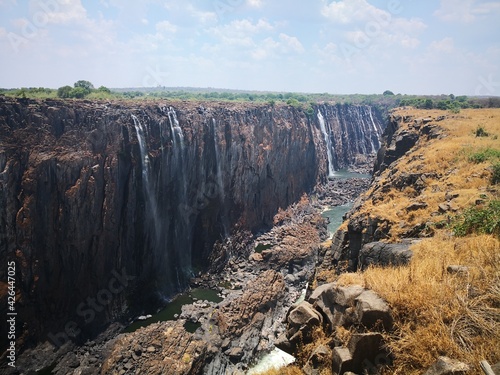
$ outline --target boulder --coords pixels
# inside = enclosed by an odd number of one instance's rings
[[[412,257],[413,253],[409,248],[411,244],[407,243],[398,243],[392,244],[380,242],[370,242],[372,243],[365,244],[360,251],[358,265],[362,269],[366,269],[369,265],[386,266],[399,266],[408,264]]]
[[[376,373],[380,366],[388,365],[389,361],[387,355],[382,348],[383,338],[380,333],[373,333],[359,333],[353,334],[348,343],[347,347],[334,347],[332,354],[332,371],[340,375],[350,371],[357,373]]]
[[[415,202],[406,207],[407,212],[408,211],[415,211],[417,210],[426,208],[428,206],[427,203],[423,202]]]
[[[366,370],[370,373],[377,369],[381,365],[386,365],[388,362],[386,352],[382,349],[383,339],[381,333],[371,332],[366,333],[356,333],[352,335],[347,346],[353,359],[353,365],[352,370],[353,372],[362,373]]]
[[[339,374],[339,375],[343,374],[347,371],[352,370],[353,363],[353,359],[351,354],[348,348],[342,347],[334,347],[332,354],[332,368],[333,372]]]
[[[287,337],[292,344],[295,344],[301,341],[305,343],[311,340],[312,332],[314,328],[321,325],[323,321],[321,314],[313,308],[311,304],[305,301],[304,301],[291,311],[288,316],[287,323],[288,321],[287,330]]]
[[[319,286],[311,295],[308,300],[313,305],[315,309],[321,313],[324,318],[324,322],[328,327],[330,332],[334,330],[335,327],[344,325],[348,319],[346,312],[346,309],[354,305],[354,300],[365,290],[360,286],[340,286],[335,283],[330,283]]]
[[[252,253],[249,257],[249,261],[263,262],[263,256],[259,253]]]
[[[392,327],[393,321],[388,304],[383,300],[374,292],[370,290],[366,290],[355,299],[355,309],[358,322],[367,328],[370,329],[380,328],[386,330],[390,330]]]
[[[227,350],[225,353],[229,358],[231,362],[236,363],[240,361],[244,354],[243,349],[239,347],[234,347],[232,348]]]
[[[442,203],[438,205],[438,210],[440,213],[444,213],[450,210],[450,205],[447,203]]]
[[[470,371],[470,367],[468,365],[457,360],[451,359],[442,355],[425,373],[424,375],[463,375]]]

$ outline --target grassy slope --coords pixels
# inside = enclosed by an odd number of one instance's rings
[[[500,150],[500,109],[481,110],[465,110],[438,123],[444,130],[445,137],[421,144],[399,160],[397,166],[398,170],[391,178],[403,173],[413,172],[438,173],[442,177],[427,180],[425,189],[418,194],[411,186],[402,191],[392,189],[382,201],[375,204],[369,199],[361,210],[377,216],[386,218],[399,225],[393,225],[390,233],[391,241],[397,241],[404,230],[422,223],[428,223],[430,237],[413,246],[414,256],[409,267],[391,268],[372,268],[360,273],[342,275],[339,281],[346,283],[358,283],[374,290],[389,302],[395,315],[397,330],[388,339],[390,348],[395,356],[395,364],[389,373],[402,374],[420,374],[441,354],[464,361],[474,367],[474,372],[480,375],[479,361],[486,358],[492,365],[500,360],[500,244],[497,227],[496,235],[483,235],[473,234],[463,237],[453,236],[451,229],[462,211],[482,200],[485,207],[489,201],[499,199],[499,186],[491,183],[492,165],[500,162],[497,152],[488,152],[484,162],[474,163],[475,156],[483,154],[485,150]],[[446,113],[439,111],[398,109],[396,113],[417,117],[437,117]],[[445,201],[446,192],[459,195],[451,201],[456,212],[439,212],[438,205]],[[469,267],[469,272],[464,275],[451,275],[446,271],[447,265],[463,265]],[[427,208],[408,213],[405,208],[417,200],[428,204]],[[479,126],[488,132],[487,137],[475,137]],[[381,174],[380,184],[389,179],[390,169]],[[441,223],[451,223],[438,230],[435,225]],[[496,216],[497,226],[500,218]]]
[[[407,229],[426,222],[428,229],[421,234],[428,237],[413,246],[414,256],[409,266],[396,268],[371,268],[363,272],[344,274],[338,278],[332,274],[330,281],[336,280],[344,284],[360,284],[375,291],[389,302],[395,318],[396,330],[385,338],[394,356],[393,366],[385,373],[396,374],[421,374],[442,354],[470,364],[475,374],[480,374],[479,361],[485,359],[492,365],[500,360],[500,243],[498,234],[500,217],[496,215],[497,231],[494,235],[475,234],[459,237],[453,235],[452,228],[462,212],[471,206],[486,207],[488,203],[499,199],[500,186],[491,184],[492,165],[500,163],[500,109],[463,110],[458,115],[435,110],[396,109],[396,113],[417,118],[449,116],[438,124],[443,130],[444,138],[420,143],[397,162],[397,173],[392,168],[385,171],[375,183],[379,187],[404,173],[438,173],[441,177],[426,179],[425,187],[420,193],[409,187],[403,190],[391,189],[389,193],[379,193],[374,185],[366,194],[379,199],[368,199],[359,212],[388,219],[392,224],[388,241],[396,242]],[[446,202],[445,194],[459,195],[450,202],[455,211],[439,212],[438,204]],[[468,273],[460,275],[447,273],[448,265],[463,265],[468,267]],[[427,208],[407,213],[406,207],[415,202],[427,202]],[[300,369],[295,367],[273,373],[294,374],[301,373]],[[475,137],[477,127],[481,127],[489,134],[485,137]],[[473,162],[488,149],[483,162]]]

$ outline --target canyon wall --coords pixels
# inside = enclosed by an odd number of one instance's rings
[[[16,261],[18,336],[28,343],[48,337],[55,345],[68,339],[83,340],[102,328],[102,324],[116,319],[171,295],[184,287],[194,273],[208,268],[213,244],[238,230],[256,231],[271,226],[278,208],[287,206],[325,180],[332,170],[357,165],[376,152],[383,125],[379,114],[371,107],[323,104],[314,107],[315,115],[308,115],[298,108],[246,103],[142,102],[106,102],[10,99],[0,97],[0,259]],[[5,269],[0,269],[0,279],[6,280]]]
[[[403,156],[433,139],[442,137],[438,123],[446,118],[443,116],[420,118],[390,114],[386,127],[381,137],[381,145],[378,151],[373,170],[373,177],[370,189],[357,199],[352,208],[346,215],[347,224],[337,231],[332,238],[332,245],[324,252],[320,270],[330,270],[336,268],[343,271],[347,270],[353,272],[363,267],[360,261],[364,257],[359,253],[364,246],[375,241],[390,240],[395,237],[391,232],[396,227],[400,227],[398,238],[407,240],[405,250],[412,238],[420,235],[425,236],[421,233],[426,231],[427,223],[419,223],[413,226],[405,223],[408,219],[401,219],[398,223],[368,208],[368,203],[375,205],[388,197],[391,190],[400,191],[409,188],[413,189],[415,193],[407,193],[408,198],[415,198],[424,188],[431,181],[440,177],[436,172],[430,172],[404,171],[404,168],[396,165]],[[426,202],[409,202],[404,212],[412,212],[427,206]],[[390,170],[389,176],[381,176],[386,169]],[[392,263],[397,264],[397,260],[391,259]]]

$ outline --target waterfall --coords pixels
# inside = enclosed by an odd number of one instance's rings
[[[175,111],[172,107],[169,107],[168,111],[168,115],[172,134],[172,138],[174,146],[175,149],[177,142],[181,143],[180,144],[181,149],[185,148],[184,147],[184,136],[182,130],[183,129],[179,126],[179,122]]]
[[[329,135],[327,132],[324,118],[320,111],[318,109],[318,113],[317,115],[319,122],[321,130],[323,134],[327,150],[328,164],[328,177],[332,177],[334,176],[334,172],[333,161],[331,140]]]
[[[221,164],[222,162],[219,152],[217,137],[217,131],[216,122],[215,118],[212,118],[213,129],[213,133],[215,156],[216,169],[217,179],[217,183],[219,187],[220,202],[222,209],[222,216],[221,220],[223,228],[224,233],[224,237],[228,236],[229,232],[227,228],[227,223],[225,199],[225,193],[223,177],[222,168]]]
[[[380,145],[378,138],[379,131],[378,130],[375,123],[372,113],[372,109],[373,108],[369,107],[369,111],[370,119],[374,133],[373,133],[372,137],[370,137],[371,140],[373,153],[377,153],[378,149],[379,149]],[[376,147],[373,140],[374,139],[375,139],[376,145]]]
[[[153,237],[156,241],[155,245],[159,244],[158,237],[160,234],[160,219],[159,221],[157,206],[155,198],[154,188],[150,182],[150,160],[148,154],[144,128],[139,120],[135,115],[131,115],[133,120],[139,145],[141,157],[142,169],[143,192],[146,203],[146,216],[153,221],[153,227],[154,232]]]
[[[219,186],[221,198],[223,201],[225,196],[224,190],[223,177],[221,167],[221,162],[218,147],[217,135],[216,126],[216,121],[213,117],[212,121],[213,123],[213,133],[214,141],[215,157],[216,167],[217,177],[217,181]]]
[[[191,252],[192,226],[191,213],[196,210],[196,202],[188,200],[188,194],[187,172],[186,168],[187,158],[185,151],[184,135],[179,123],[175,109],[169,106],[167,113],[170,126],[172,145],[172,155],[171,176],[180,182],[177,189],[174,194],[176,198],[177,208],[177,217],[183,220],[176,220],[174,226],[174,247],[176,263],[175,269],[178,286],[181,287],[184,280],[191,276]]]

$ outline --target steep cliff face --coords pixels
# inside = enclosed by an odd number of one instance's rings
[[[279,207],[286,207],[325,178],[329,167],[340,168],[354,164],[359,157],[377,151],[381,122],[371,108],[321,105],[315,109],[317,116],[308,117],[301,111],[290,107],[244,104],[175,102],[171,103],[113,103],[13,100],[0,98],[0,257],[16,260],[18,296],[19,324],[30,338],[39,339],[48,336],[56,344],[70,337],[83,340],[108,322],[122,315],[128,308],[153,302],[156,298],[169,295],[183,287],[195,271],[207,268],[213,243],[239,229],[255,230],[272,225],[272,218]],[[327,149],[335,156],[329,161]]]
[[[385,126],[378,112],[369,106],[353,106],[345,104],[338,104],[336,105],[323,105],[319,106],[317,114],[317,119],[327,147],[328,169],[328,175],[333,176],[335,170],[346,169],[357,164],[364,165],[369,164],[367,156],[376,154],[380,146],[380,137]]]
[[[400,232],[406,228],[406,232],[397,234],[399,238],[410,238],[425,234],[419,233],[426,228],[426,223],[419,223],[410,226],[405,223],[408,219],[404,214],[400,215],[398,224],[396,218],[387,211],[383,212],[373,209],[380,201],[389,200],[395,195],[390,192],[396,190],[400,192],[406,189],[409,200],[402,213],[414,211],[427,207],[427,204],[417,200],[411,201],[434,179],[440,179],[440,175],[434,172],[407,172],[398,164],[403,156],[409,152],[424,146],[427,142],[442,136],[438,122],[444,120],[444,116],[415,119],[411,116],[403,116],[399,114],[392,114],[381,138],[382,143],[376,157],[373,172],[374,178],[369,190],[362,196],[358,200],[347,214],[347,222],[334,235],[331,246],[325,253],[321,269],[327,270],[337,267],[354,271],[360,266],[359,262],[360,252],[363,245],[379,240],[391,241],[396,224],[401,228]],[[412,160],[420,158],[413,156]],[[387,175],[381,175],[385,171]]]

